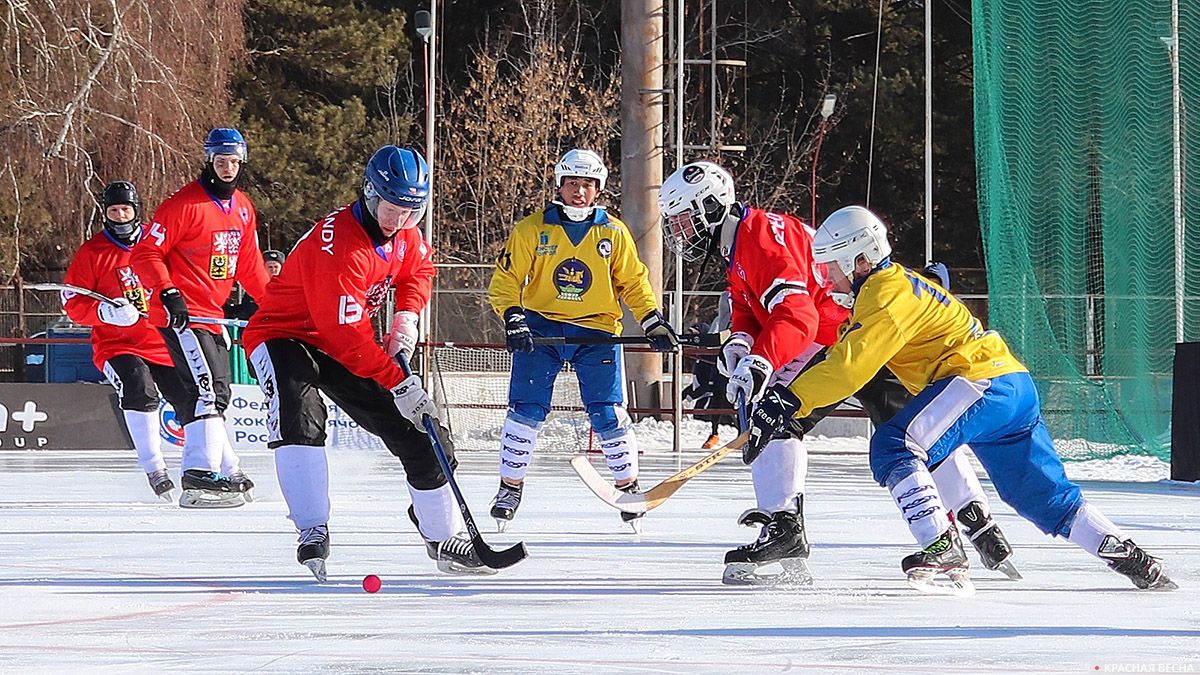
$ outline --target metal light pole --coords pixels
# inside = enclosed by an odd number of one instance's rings
[[[414,28],[423,41],[425,88],[425,157],[430,173],[430,189],[424,217],[424,239],[432,245],[433,238],[434,186],[435,166],[435,85],[436,35],[434,29],[437,0],[430,0],[431,11],[417,11],[414,16]],[[423,361],[424,385],[428,390],[432,383],[431,379],[432,369],[429,365],[433,350],[429,344],[432,336],[430,304],[422,310],[420,324],[420,338],[425,344],[423,351]]]
[[[828,94],[823,97],[820,113],[821,118],[818,129],[811,166],[811,177],[810,192],[811,196],[810,227],[814,228],[818,227],[816,206],[817,202],[817,168],[821,146],[828,128],[827,124],[829,117],[833,114],[836,103],[836,95]]]

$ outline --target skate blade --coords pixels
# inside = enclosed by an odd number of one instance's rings
[[[721,582],[728,585],[789,587],[798,586],[812,586],[814,579],[805,559],[798,558],[792,558],[779,561],[782,571],[772,574],[760,574],[757,570],[771,565],[759,565],[755,563],[727,563]]]
[[[159,499],[167,503],[174,503],[176,498],[175,493],[176,491],[172,489],[156,495]]]
[[[1014,581],[1023,579],[1023,577],[1010,560],[1006,559],[1000,563],[993,569],[1002,573],[1009,579]]]
[[[511,521],[500,518],[495,518],[496,526],[496,531],[499,533],[504,533],[508,526]]]
[[[249,503],[254,501],[253,489],[242,492],[241,495],[243,496],[245,503]]]
[[[625,522],[631,527],[633,534],[642,534],[642,521],[641,517],[636,519]]]
[[[327,579],[327,576],[325,560],[320,558],[312,558],[301,563],[308,568],[318,582],[324,583]]]
[[[975,588],[964,567],[945,571],[930,569],[915,569],[910,571],[907,576],[908,585],[915,590],[925,594],[964,597],[975,595]]]
[[[203,490],[183,490],[179,499],[179,506],[183,508],[230,508],[242,506],[245,502],[241,493],[211,492]]]
[[[467,576],[478,576],[495,575],[499,571],[485,566],[473,567],[463,565],[451,560],[439,559],[436,564],[439,571],[449,574]]]

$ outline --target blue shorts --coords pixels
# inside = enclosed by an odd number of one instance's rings
[[[1031,375],[1021,371],[978,382],[955,376],[931,383],[894,417],[875,431],[870,443],[870,463],[876,481],[887,488],[911,474],[919,461],[934,467],[960,446],[968,443],[984,467],[1003,501],[1047,534],[1066,536],[1077,512],[1084,502],[1079,486],[1069,480],[1040,414],[1040,401]]]

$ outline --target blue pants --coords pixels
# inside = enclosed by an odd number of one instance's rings
[[[616,408],[625,404],[624,388],[623,349],[617,344],[552,346],[539,344],[532,353],[514,353],[509,390],[509,414],[517,421],[536,428],[545,420],[550,410],[554,383],[565,363],[570,363],[577,373],[581,397],[584,403],[592,426],[601,439],[607,440],[625,427],[626,416],[618,416]],[[543,337],[586,337],[595,336],[612,337],[611,333],[555,321],[527,311],[527,321],[533,335]]]
[[[989,380],[972,381],[958,376],[933,382],[892,419],[877,429],[870,442],[870,463],[875,480],[884,487],[891,487],[916,471],[920,462],[933,467],[961,445],[969,444],[987,472],[1002,500],[1048,535],[1066,536],[1077,512],[1084,502],[1079,487],[1065,477],[1065,470],[1042,419],[1038,394],[1028,372],[1006,374]]]

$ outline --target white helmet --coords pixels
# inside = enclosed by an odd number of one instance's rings
[[[733,177],[723,167],[708,161],[696,161],[688,164],[677,170],[664,181],[658,199],[658,204],[663,221],[664,238],[669,248],[681,254],[685,260],[694,262],[701,259],[708,251],[711,238],[731,214],[736,201]]]
[[[820,283],[824,284],[828,281],[821,269],[824,265],[835,264],[848,279],[853,279],[857,259],[861,256],[866,258],[873,266],[891,255],[892,250],[887,238],[887,226],[874,214],[862,206],[848,206],[838,210],[828,216],[814,235],[812,245],[814,266]]]
[[[605,189],[608,171],[599,155],[593,151],[580,149],[572,149],[565,153],[555,166],[555,183],[560,189],[566,177],[581,177],[597,180],[601,191]]]

